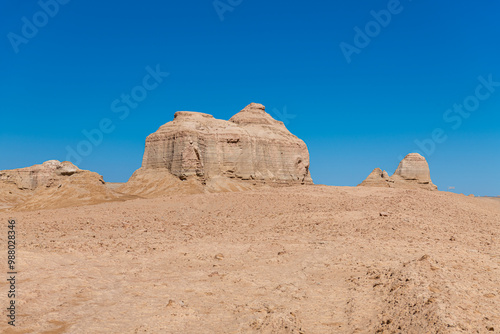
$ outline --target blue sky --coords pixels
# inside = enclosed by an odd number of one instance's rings
[[[431,167],[431,176],[442,191],[455,186],[454,192],[482,195],[500,195],[500,43],[499,2],[473,2],[461,0],[441,4],[430,0],[314,1],[305,2],[246,0],[197,1],[146,1],[142,2],[44,0],[0,3],[1,51],[1,76],[0,169],[25,167],[51,159],[67,160],[69,147],[76,150],[86,138],[83,133],[103,126],[107,131],[96,142],[79,162],[79,167],[99,172],[110,182],[126,181],[141,164],[145,137],[170,120],[176,110],[191,110],[209,113],[220,119],[228,119],[250,102],[261,102],[275,118],[284,120],[289,130],[308,143],[311,157],[311,172],[315,183],[345,186],[358,185],[376,166],[394,172],[402,156],[415,151],[423,152]],[[137,101],[122,102],[125,95],[137,96]],[[156,81],[149,73],[162,72]],[[465,105],[468,109],[455,109],[453,105]]]

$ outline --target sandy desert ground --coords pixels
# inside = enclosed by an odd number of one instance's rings
[[[0,236],[2,246],[6,244],[7,220],[13,217],[17,220],[19,273],[18,278],[18,325],[14,329],[1,320],[0,329],[3,333],[339,333],[485,333],[500,332],[500,201],[424,190],[359,187],[296,186],[292,187],[228,193],[177,195],[52,210],[17,212],[0,211],[4,229]],[[0,283],[2,304],[6,305],[7,281]],[[6,251],[2,251],[0,259],[5,269]]]

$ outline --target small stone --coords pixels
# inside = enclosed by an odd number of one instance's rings
[[[222,260],[224,259],[224,255],[221,253],[217,253],[219,254],[216,254],[214,258],[218,260]]]
[[[385,217],[389,216],[390,215],[386,212],[380,212],[380,216]]]
[[[419,260],[419,261],[423,261],[430,258],[430,256],[426,254],[422,256]]]

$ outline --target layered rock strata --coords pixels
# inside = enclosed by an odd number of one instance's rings
[[[312,184],[309,168],[309,154],[306,144],[287,130],[283,123],[272,118],[261,104],[252,103],[235,115],[228,121],[216,119],[211,115],[202,113],[181,111],[174,114],[174,120],[160,127],[158,131],[147,137],[142,166],[131,180],[136,179],[140,173],[166,170],[180,180],[197,179],[205,183],[220,177],[257,183],[274,184]]]

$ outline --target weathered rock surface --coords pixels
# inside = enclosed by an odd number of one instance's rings
[[[39,165],[18,169],[0,171],[0,181],[13,184],[22,190],[34,190],[39,187],[49,187],[57,184],[61,179],[74,174],[84,172],[70,162],[60,162],[56,160],[51,160]]]
[[[404,179],[410,181],[417,181],[422,184],[427,184],[432,183],[428,163],[424,157],[417,153],[410,153],[401,161],[394,175],[399,175]]]
[[[390,187],[397,188],[421,188],[431,190],[437,190],[437,186],[433,185],[430,175],[429,165],[424,157],[417,153],[410,153],[402,160],[394,174],[390,178],[386,171],[383,171],[379,168],[374,169],[372,173],[358,186]]]
[[[236,181],[243,181],[255,184],[283,184],[287,185],[298,184],[312,184],[309,168],[309,154],[306,144],[287,130],[283,123],[272,118],[261,104],[252,103],[235,115],[228,121],[216,119],[212,116],[204,113],[182,111],[175,113],[174,120],[162,126],[147,138],[142,168],[137,171],[129,182],[136,182],[145,174],[151,174],[151,171],[168,172],[180,180],[195,179],[207,184],[215,180],[230,179]]]
[[[18,169],[0,171],[0,194],[2,198],[0,202],[0,209],[13,208],[20,210],[29,210],[45,208],[57,208],[70,206],[92,204],[114,199],[119,196],[106,186],[102,176],[93,172],[80,169],[71,163],[52,160],[39,165]]]

